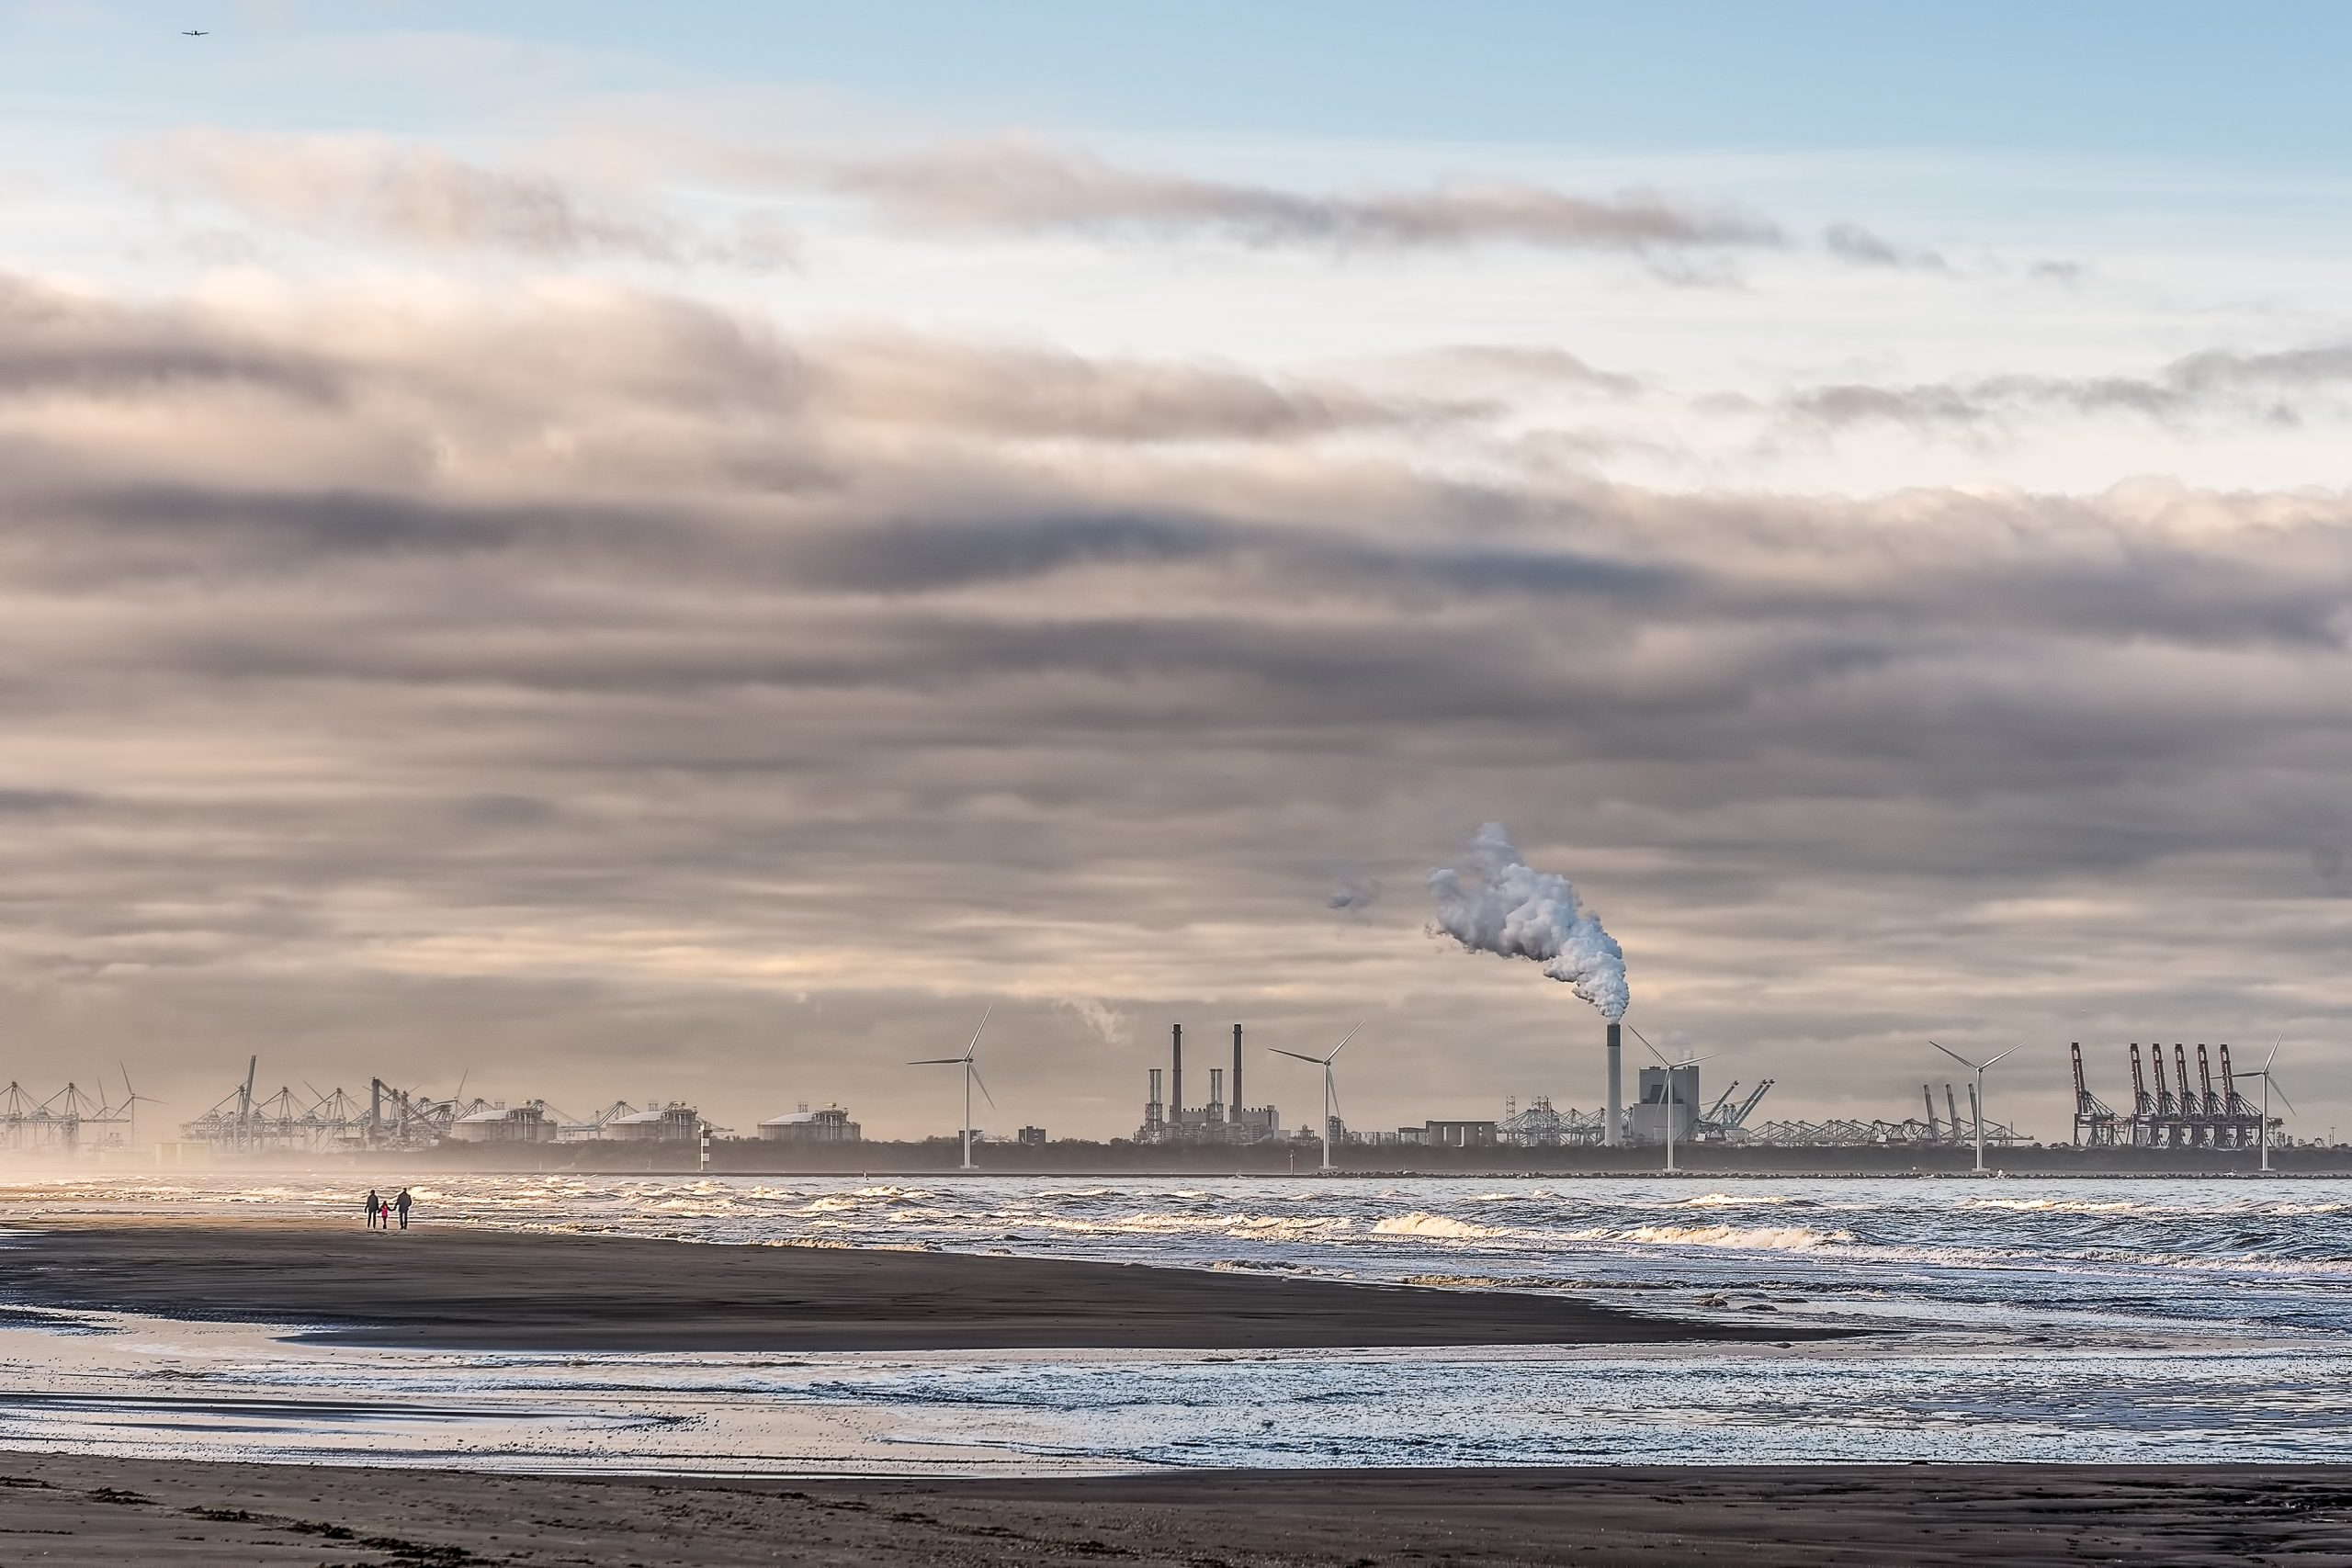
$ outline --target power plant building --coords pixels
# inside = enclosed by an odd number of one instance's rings
[[[1699,1068],[1695,1063],[1668,1067],[1643,1067],[1637,1074],[1637,1101],[1630,1110],[1630,1141],[1636,1145],[1663,1144],[1670,1136],[1675,1143],[1691,1142],[1698,1129],[1700,1095]]]
[[[845,1109],[834,1105],[812,1111],[805,1103],[796,1111],[760,1122],[757,1136],[763,1141],[802,1144],[827,1144],[862,1142],[862,1125],[851,1120]]]
[[[1160,1068],[1149,1069],[1148,1098],[1136,1141],[1148,1144],[1247,1144],[1274,1141],[1283,1136],[1278,1111],[1272,1105],[1249,1107],[1241,1103],[1244,1064],[1243,1026],[1234,1024],[1230,1103],[1227,1100],[1227,1080],[1223,1067],[1208,1068],[1208,1100],[1197,1108],[1183,1105],[1183,1048],[1182,1025],[1172,1027],[1170,1064],[1166,1080],[1170,1092],[1165,1102],[1161,1097],[1163,1079]]]
[[[601,1137],[616,1141],[669,1143],[693,1143],[700,1136],[701,1119],[697,1108],[673,1101],[670,1105],[617,1116],[604,1123]]]
[[[538,1101],[514,1107],[494,1106],[457,1117],[449,1125],[447,1136],[450,1142],[486,1144],[541,1144],[557,1142],[561,1125]]]

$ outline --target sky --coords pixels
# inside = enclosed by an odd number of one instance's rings
[[[2351,1121],[2352,799],[2352,138],[2333,74],[2352,37],[2345,7],[1808,5],[807,6],[0,3],[0,1082],[134,1081],[175,1117],[204,1109],[259,1055],[264,1087],[396,1082],[558,1106],[686,1099],[738,1129],[799,1104],[845,1103],[875,1137],[947,1133],[961,1106],[953,1075],[904,1064],[959,1049],[986,1009],[989,1122],[1097,1138],[1130,1133],[1170,1027],[1312,1052],[1355,1027],[1341,1108],[1358,1128],[1500,1113],[1506,1095],[1590,1108],[1600,1093],[1600,1015],[1534,962],[1467,953],[1440,929],[1430,881],[1495,822],[1622,944],[1635,1028],[1707,1054],[1709,1082],[1775,1080],[1758,1117],[1905,1116],[1962,1053],[2007,1049],[1990,1111],[2044,1139],[2068,1136],[2067,1041],[2109,1102],[2128,1101],[2127,1040],[2273,1045],[2306,1136]],[[1313,1119],[1314,1070],[1253,1052],[1247,1099]]]

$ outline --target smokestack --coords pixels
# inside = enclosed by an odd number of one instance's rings
[[[1181,1124],[1183,1106],[1182,1051],[1182,1024],[1173,1025],[1173,1037],[1170,1110],[1170,1122]]]
[[[1223,1121],[1223,1096],[1222,1069],[1212,1067],[1209,1071],[1209,1093],[1204,1118],[1212,1124]]]
[[[1233,1026],[1233,1059],[1231,1087],[1231,1104],[1237,1111],[1244,1104],[1242,1086],[1243,1042],[1243,1028],[1238,1023]]]
[[[1619,1147],[1622,1141],[1623,1105],[1622,1097],[1622,1025],[1613,1020],[1607,1024],[1607,1120],[1604,1129],[1604,1146]]]
[[[1156,1132],[1163,1123],[1162,1084],[1162,1069],[1153,1068],[1148,1070],[1148,1096],[1146,1108],[1146,1126]]]

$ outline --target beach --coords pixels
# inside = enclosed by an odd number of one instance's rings
[[[124,1461],[62,1455],[0,1454],[0,1562],[95,1567],[135,1561],[230,1564],[640,1564],[647,1568],[734,1568],[760,1563],[1087,1566],[1118,1562],[1266,1568],[1401,1568],[1435,1562],[1481,1565],[1739,1563],[1754,1568],[1854,1564],[2241,1563],[2288,1560],[2312,1568],[2352,1563],[2352,1475],[2333,1467],[1860,1466],[1320,1472],[1205,1472],[1076,1480],[957,1482],[697,1482],[466,1474],[460,1472]]]
[[[1844,1331],[1727,1314],[1703,1324],[1652,1317],[1559,1296],[1440,1290],[1206,1270],[908,1250],[703,1245],[637,1238],[422,1226],[382,1233],[307,1220],[221,1222],[119,1220],[20,1229],[5,1251],[6,1297],[20,1304],[63,1309],[102,1308],[173,1316],[311,1325],[313,1337],[345,1343],[474,1349],[639,1351],[786,1351],[1087,1349],[1260,1349],[1788,1341],[1839,1337]]]
[[[726,1242],[490,1221],[501,1188],[469,1189],[475,1219],[375,1234],[327,1208],[332,1195],[212,1187],[103,1203],[80,1191],[19,1203],[0,1234],[0,1565],[121,1562],[365,1564],[1164,1563],[1374,1568],[1429,1563],[2352,1562],[2352,1467],[2284,1461],[2337,1452],[2334,1362],[2294,1372],[2328,1334],[2290,1328],[2304,1294],[2276,1295],[2267,1360],[2213,1338],[2214,1324],[2068,1329],[2069,1306],[2021,1298],[1979,1327],[1921,1294],[1894,1314],[1830,1291],[1840,1247],[1787,1224],[1663,1227],[1637,1210],[1617,1242],[1540,1241],[1550,1266],[1607,1272],[1612,1247],[1657,1251],[1645,1289],[1620,1264],[1598,1288],[1440,1288],[1404,1280],[1491,1278],[1522,1244],[1496,1211],[1564,1201],[1471,1198],[1394,1197],[1342,1225],[1301,1219],[1273,1244],[1239,1194],[959,1190],[953,1195],[820,1188],[782,1193],[705,1183],[631,1190],[649,1224],[677,1228],[824,1222],[966,1229],[1044,1245],[1096,1247],[1164,1236],[1178,1200],[1220,1212],[1226,1265],[1198,1227],[1189,1267],[879,1243]],[[1804,1268],[1830,1306],[1720,1288],[1734,1254]],[[2104,1224],[2206,1225],[2202,1211],[2095,1215]],[[2090,1425],[2089,1390],[2120,1372],[2138,1379]],[[2286,1391],[2256,1406],[2190,1376]],[[1981,1212],[2080,1226],[2080,1212],[2030,1207]],[[1312,1271],[1390,1256],[1373,1280]],[[1757,1193],[1758,1219],[1805,1195]]]

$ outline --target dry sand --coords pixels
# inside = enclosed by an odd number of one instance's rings
[[[343,1342],[456,1348],[696,1351],[1128,1348],[1243,1349],[1666,1342],[1699,1339],[1790,1341],[1836,1335],[1766,1317],[1725,1316],[1701,1325],[1648,1317],[1557,1296],[1361,1285],[1319,1280],[986,1256],[786,1247],[711,1246],[621,1237],[422,1228],[387,1233],[294,1222],[76,1222],[22,1232],[0,1256],[0,1299],[44,1307],[115,1309],[178,1317],[315,1324]]]
[[[2317,1467],[1873,1466],[1356,1472],[1193,1472],[1113,1480],[931,1483],[691,1483],[139,1461],[0,1453],[0,1564],[401,1564],[450,1568],[509,1563],[713,1568],[776,1563],[1045,1568],[1118,1562],[1241,1568],[1425,1568],[1426,1564],[1737,1564],[1744,1568],[1834,1564],[2295,1563],[2303,1568],[2352,1564],[2352,1472]]]

